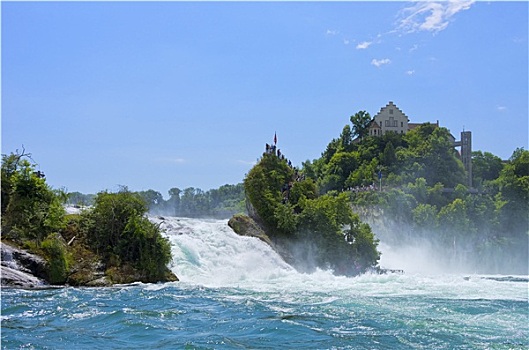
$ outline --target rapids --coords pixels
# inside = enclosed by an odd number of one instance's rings
[[[170,267],[182,281],[163,284],[136,284],[103,288],[68,288],[43,290],[2,289],[2,349],[107,349],[409,349],[527,349],[529,343],[528,276],[493,276],[414,272],[401,274],[373,275],[368,274],[352,278],[334,276],[331,272],[319,270],[311,274],[301,274],[288,265],[266,244],[255,238],[237,236],[227,225],[226,220],[206,220],[166,217],[151,217],[152,221],[159,223],[172,245],[173,260]],[[398,264],[398,256],[389,253],[385,263]]]

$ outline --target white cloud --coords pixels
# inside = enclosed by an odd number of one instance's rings
[[[445,29],[454,15],[461,11],[469,9],[476,0],[450,0],[448,1],[422,1],[416,2],[413,6],[405,8],[399,14],[400,20],[397,28],[409,33],[423,31],[428,31],[436,33]]]
[[[343,42],[346,46],[347,45],[351,42],[347,39],[344,39]]]
[[[367,49],[372,43],[373,42],[364,41],[364,42],[357,44],[356,49]]]
[[[412,75],[416,74],[415,73],[415,70],[410,70],[406,71],[406,74],[411,76]]]
[[[180,164],[185,162],[185,159],[181,158],[169,157],[159,157],[155,159],[157,162],[164,163]]]
[[[497,110],[500,112],[503,112],[507,110],[507,107],[505,106],[497,106]]]
[[[326,35],[330,35],[333,36],[339,34],[339,31],[335,30],[327,29],[326,34]]]
[[[379,59],[381,60],[373,59],[371,62],[371,64],[377,67],[391,63],[391,60],[387,58],[383,59]]]

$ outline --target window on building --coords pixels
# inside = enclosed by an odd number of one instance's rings
[[[401,127],[403,127],[403,122],[401,122]]]
[[[393,109],[389,109],[389,114],[393,114]]]

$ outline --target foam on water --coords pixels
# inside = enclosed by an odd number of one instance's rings
[[[368,274],[352,278],[333,275],[331,271],[319,270],[311,274],[300,273],[284,262],[281,257],[265,243],[256,238],[238,236],[227,224],[227,220],[207,220],[167,217],[162,219],[152,217],[153,221],[159,223],[171,242],[173,258],[172,269],[182,282],[216,288],[221,287],[244,288],[256,291],[266,291],[287,292],[293,295],[307,293],[320,293],[329,292],[350,295],[375,296],[423,296],[459,299],[504,299],[527,300],[527,283],[526,276],[510,279],[487,278],[487,276],[450,274],[441,274],[436,270],[429,273],[412,270],[403,274],[390,274],[384,275]],[[391,261],[398,264],[398,255],[391,255]],[[402,257],[403,262],[408,257]]]
[[[157,219],[165,233],[172,245],[173,263],[173,270],[182,281],[211,286],[235,286],[246,281],[270,281],[296,272],[287,264],[267,245],[255,238],[238,236],[228,225],[226,221],[216,220],[205,220],[165,217],[164,220]]]
[[[174,259],[172,268],[182,281],[162,284],[134,284],[104,288],[68,288],[44,290],[2,290],[2,347],[8,349],[178,349],[189,348],[212,349],[420,349],[527,349],[529,344],[529,317],[527,311],[527,276],[486,276],[408,272],[404,274],[364,275],[353,278],[338,277],[327,271],[317,271],[312,274],[299,273],[284,262],[269,246],[257,239],[237,236],[227,225],[226,221],[152,217],[153,222],[160,223],[171,243]]]

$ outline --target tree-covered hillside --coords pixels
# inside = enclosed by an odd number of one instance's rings
[[[426,123],[404,134],[388,133],[379,137],[369,136],[357,130],[362,124],[357,122],[364,113],[360,112],[351,118],[356,124],[345,126],[340,136],[330,142],[320,158],[304,162],[302,171],[305,176],[313,181],[321,194],[337,191],[347,193],[351,204],[363,217],[371,223],[378,237],[393,244],[402,246],[416,244],[420,241],[428,241],[435,251],[431,258],[440,260],[448,267],[463,267],[469,270],[485,272],[527,273],[528,247],[529,151],[518,148],[506,162],[488,152],[475,151],[472,155],[474,189],[467,188],[467,175],[457,151],[453,145],[453,138],[447,129]]]
[[[347,194],[333,191],[320,196],[314,179],[304,177],[273,149],[265,153],[257,165],[252,168],[245,179],[244,185],[249,205],[249,212],[253,219],[260,223],[272,241],[291,255],[293,264],[301,270],[310,271],[318,267],[332,269],[336,274],[356,275],[376,266],[379,256],[377,242],[369,226],[361,222],[358,216],[352,212]]]

